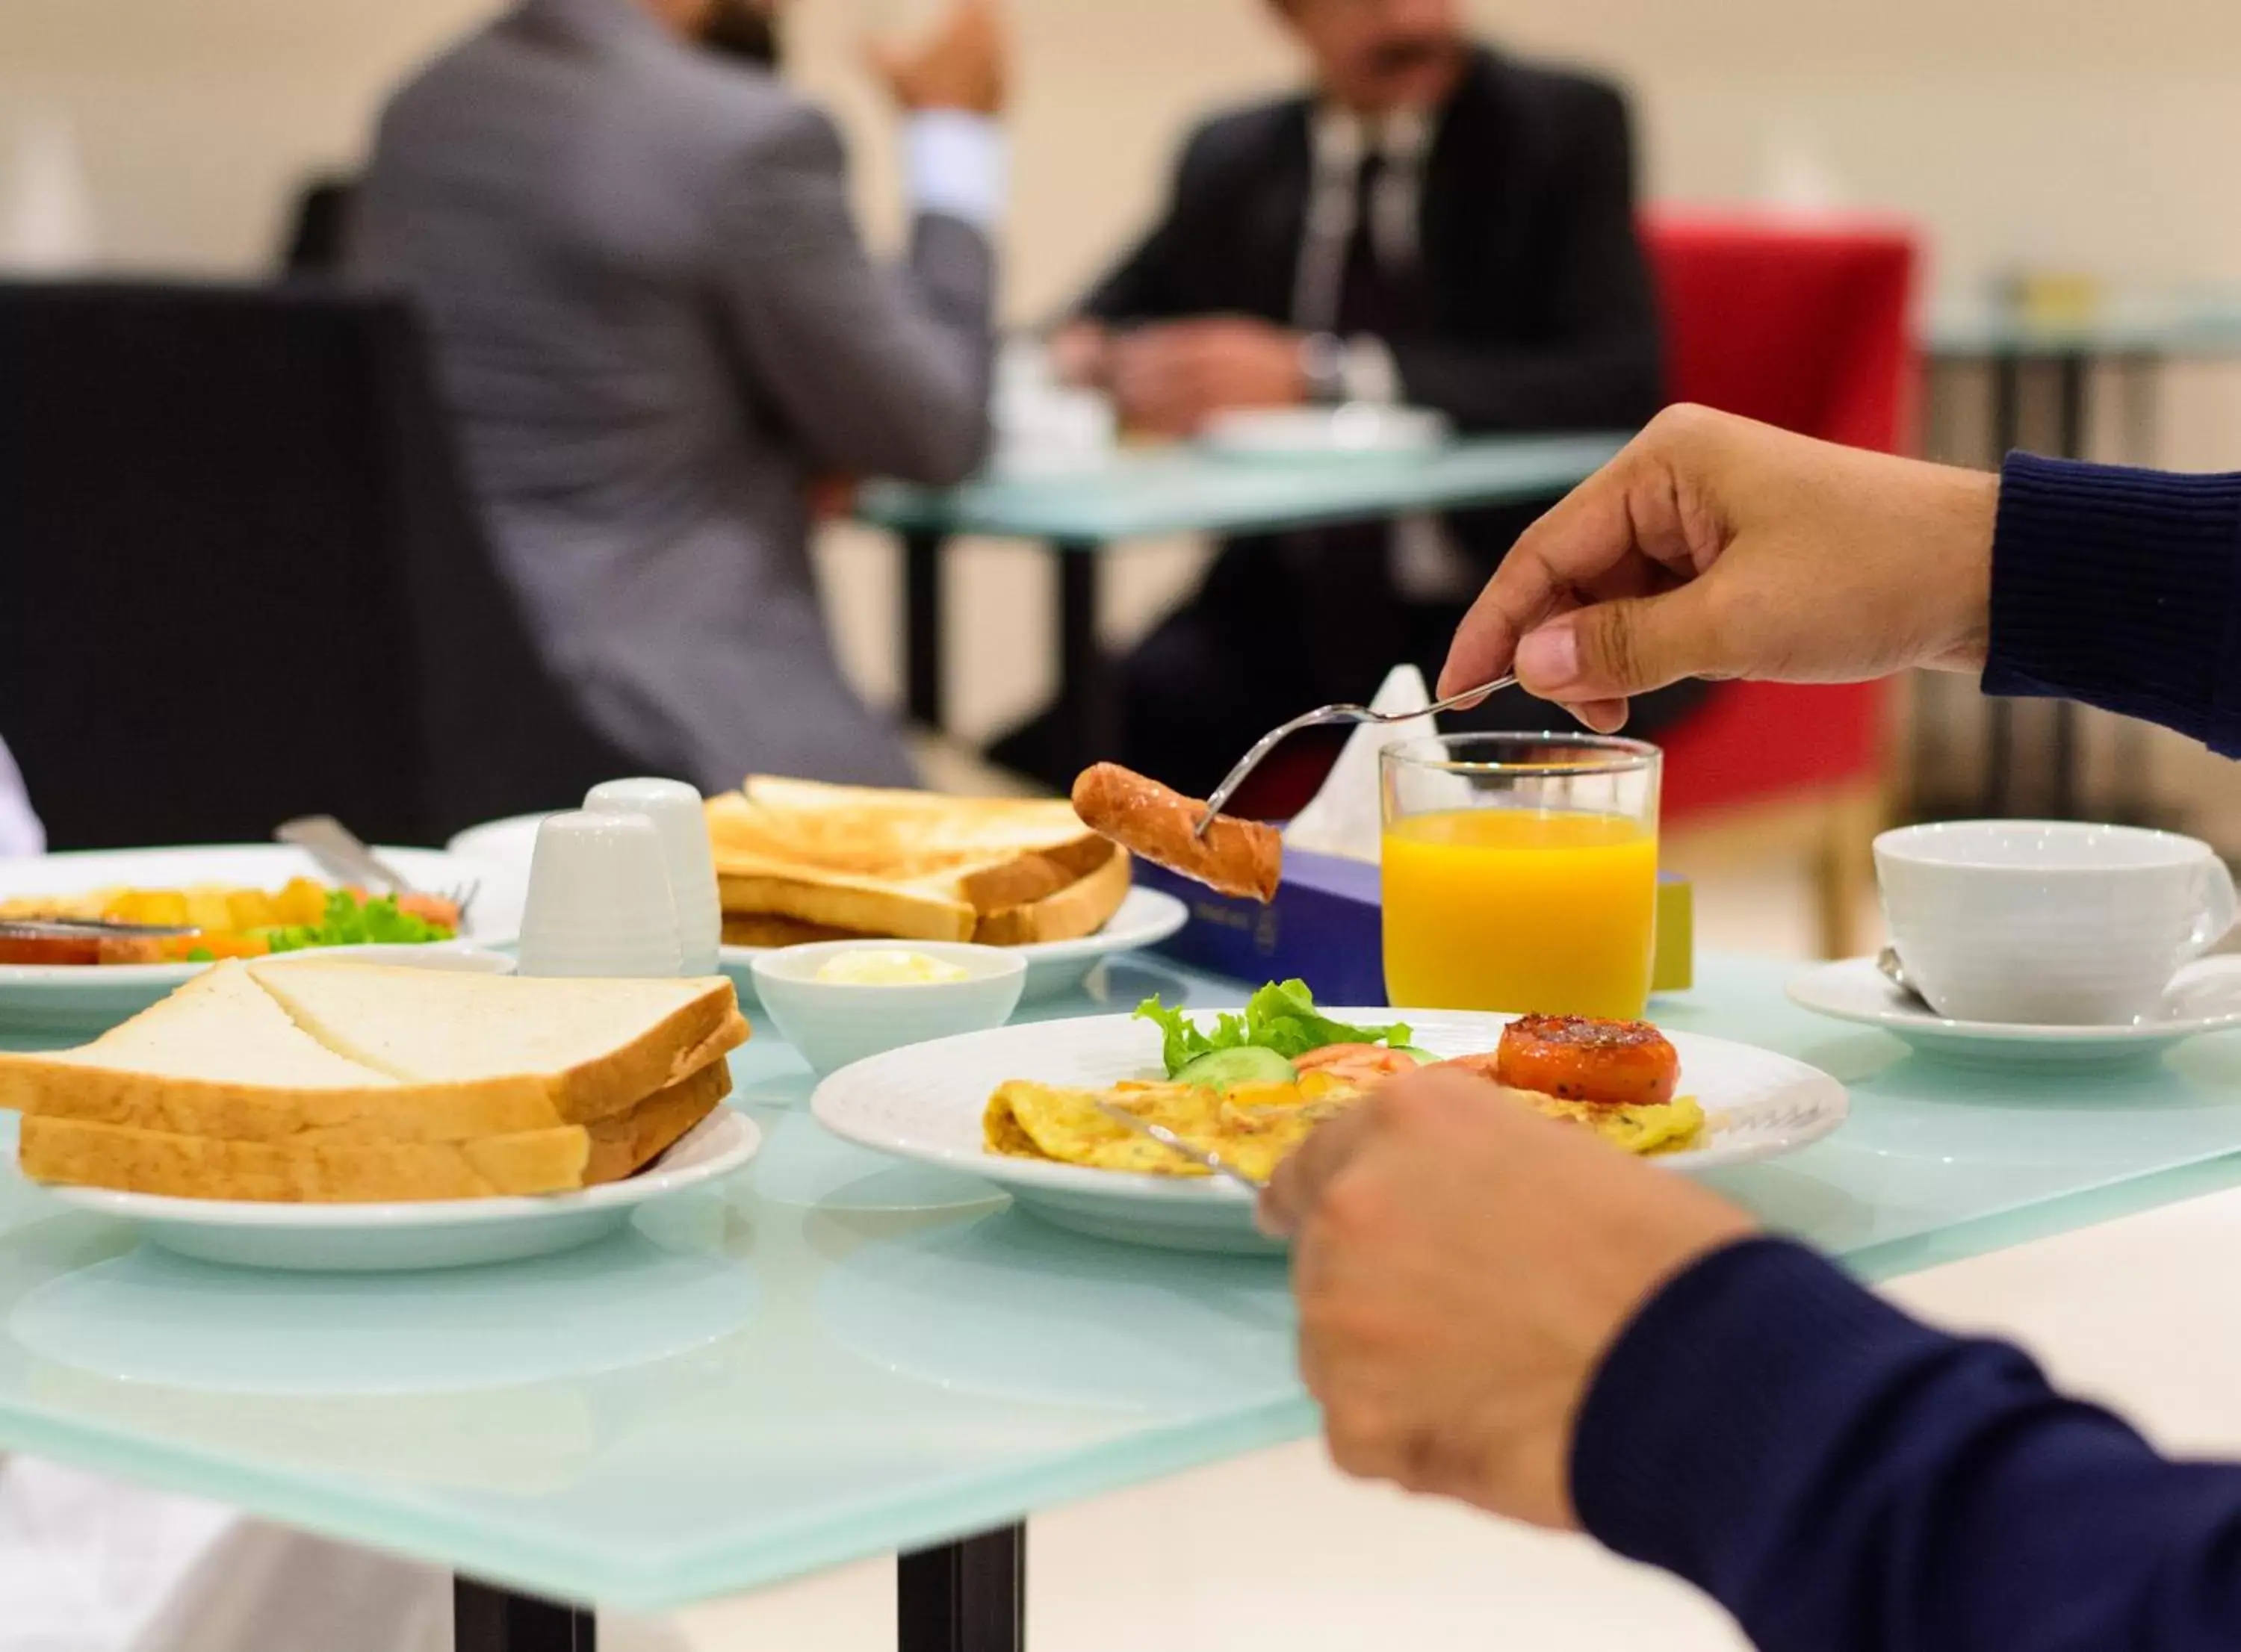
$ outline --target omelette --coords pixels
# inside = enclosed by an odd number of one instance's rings
[[[990,1152],[1008,1156],[1040,1159],[1099,1169],[1163,1175],[1204,1176],[1207,1169],[1104,1115],[1094,1103],[1101,1098],[1221,1156],[1249,1175],[1264,1180],[1339,1103],[1335,1096],[1310,1097],[1295,1086],[1244,1086],[1226,1094],[1208,1086],[1178,1083],[1125,1083],[1100,1093],[1012,1080],[999,1087],[984,1113],[984,1140]]]
[[[1174,1082],[1124,1082],[1100,1093],[1012,1080],[997,1087],[983,1113],[984,1146],[993,1154],[1118,1172],[1186,1177],[1207,1175],[1205,1167],[1108,1118],[1095,1105],[1100,1098],[1163,1127],[1201,1148],[1218,1154],[1253,1177],[1265,1180],[1318,1123],[1368,1094],[1368,1088],[1316,1082],[1328,1075],[1308,1072],[1295,1084],[1254,1084],[1221,1091],[1209,1086]],[[1656,1105],[1602,1105],[1502,1087],[1505,1094],[1555,1120],[1584,1126],[1620,1150],[1643,1156],[1692,1147],[1705,1121],[1696,1099],[1683,1095]]]

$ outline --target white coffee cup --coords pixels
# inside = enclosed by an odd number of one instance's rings
[[[695,977],[719,973],[721,926],[720,901],[703,799],[697,790],[685,782],[666,779],[636,778],[604,782],[590,789],[584,804],[586,812],[596,813],[640,813],[652,821],[663,839],[683,974]]]
[[[2206,951],[2232,926],[2238,912],[2235,882],[2210,845],[2187,836],[2134,827],[2064,822],[1982,820],[1928,824],[1883,833],[1873,844],[1883,903],[1892,940],[1910,980],[1940,1014],[1955,1020],[2044,1025],[2122,1025],[2139,1020],[2153,1011],[2178,966]]]
[[[679,975],[681,961],[664,846],[654,823],[643,813],[570,812],[549,816],[540,823],[532,855],[518,951],[521,974],[535,976],[646,977]]]

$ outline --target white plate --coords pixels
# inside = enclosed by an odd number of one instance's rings
[[[304,850],[277,843],[84,852],[0,860],[0,900],[34,894],[70,894],[105,886],[174,888],[197,884],[225,884],[272,890],[297,876],[334,881]],[[0,965],[0,1037],[71,1044],[90,1039],[167,995],[207,966],[199,963],[99,966]],[[442,893],[481,876],[474,865],[437,851],[383,846],[378,853],[419,887]],[[478,891],[460,939],[478,946],[511,946],[518,932],[504,913],[492,911]],[[324,955],[345,955],[350,949],[337,948]]]
[[[982,1115],[989,1095],[1005,1080],[1028,1079],[1054,1085],[1102,1087],[1126,1078],[1159,1075],[1160,1033],[1149,1024],[1125,1015],[1025,1024],[922,1044],[856,1063],[826,1078],[813,1093],[812,1109],[819,1122],[849,1141],[893,1155],[973,1173],[1004,1187],[1021,1206],[1060,1226],[1100,1237],[1186,1249],[1248,1251],[1274,1248],[1252,1226],[1252,1196],[1222,1181],[1109,1172],[991,1154],[982,1146]],[[1783,1055],[1708,1037],[1674,1032],[1686,1093],[1697,1096],[1708,1116],[1703,1146],[1654,1159],[1658,1166],[1692,1171],[1746,1163],[1796,1150],[1836,1129],[1847,1114],[1846,1092],[1828,1074]],[[1444,1057],[1495,1048],[1507,1016],[1400,1008],[1331,1008],[1335,1020],[1408,1022],[1418,1045]]]
[[[631,1179],[569,1194],[501,1198],[347,1204],[206,1201],[71,1187],[48,1186],[43,1192],[64,1204],[130,1222],[147,1242],[193,1259],[240,1267],[301,1272],[385,1272],[448,1267],[514,1261],[573,1247],[623,1227],[637,1208],[710,1181],[746,1164],[760,1147],[760,1131],[743,1113],[722,1105],[649,1167]]]
[[[1790,1000],[1808,1010],[1841,1020],[1882,1028],[1923,1053],[1954,1061],[2012,1067],[2090,1066],[2151,1058],[2175,1043],[2202,1034],[2241,1027],[2241,957],[2220,956],[2197,961],[2178,971],[2156,1012],[2136,1024],[2091,1026],[1976,1022],[1943,1018],[1903,993],[1882,975],[1872,957],[1856,958],[1818,966],[1791,979],[1786,989]]]
[[[1220,414],[1209,420],[1196,439],[1209,451],[1226,457],[1265,463],[1317,464],[1431,453],[1444,445],[1449,430],[1445,418],[1432,410],[1355,404],[1333,408],[1296,408],[1238,411]]]
[[[1134,886],[1107,923],[1094,935],[1067,941],[1030,944],[1018,948],[1029,965],[1021,1001],[1028,1003],[1047,1000],[1074,990],[1101,960],[1116,953],[1151,946],[1175,933],[1189,918],[1187,906],[1163,892]],[[510,878],[525,887],[538,826],[544,815],[517,816],[472,828],[450,839],[449,850],[485,869],[486,889],[506,890]],[[756,1000],[751,969],[754,959],[774,948],[727,944],[719,950],[721,966],[744,1003]],[[519,896],[515,895],[513,910],[518,919]]]
[[[1031,1003],[1060,996],[1077,988],[1100,961],[1116,953],[1149,947],[1175,933],[1188,919],[1188,908],[1183,902],[1161,891],[1135,886],[1100,932],[1072,940],[1028,944],[1012,948],[1026,959],[1027,969],[1021,1002]],[[753,1000],[755,991],[751,973],[753,960],[774,948],[726,944],[719,953],[725,973],[733,980],[743,1001]]]

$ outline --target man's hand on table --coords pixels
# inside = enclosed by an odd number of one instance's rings
[[[1152,433],[1180,437],[1194,434],[1212,415],[1228,409],[1293,405],[1303,401],[1308,391],[1299,332],[1245,317],[1214,317],[1147,326],[1110,336],[1102,352],[1105,375],[1124,424]]]
[[[1462,624],[1441,678],[1440,693],[1457,692],[1515,668],[1528,691],[1563,704],[1586,724],[1609,732],[1623,724],[1629,697],[1689,677],[1808,681],[1860,681],[1913,665],[1977,670],[1985,659],[1997,477],[1836,446],[1705,409],[1681,406],[1662,412],[1625,451],[1522,535]]]
[[[1639,1164],[1589,1134],[1542,1119],[1476,1078],[1434,1067],[1388,1086],[1373,1100],[1319,1128],[1279,1171],[1261,1207],[1263,1226],[1293,1237],[1302,1377],[1323,1408],[1328,1448],[1340,1468],[1554,1528],[1575,1525],[1568,1470],[1574,1420],[1602,1354],[1642,1302],[1693,1260],[1750,1231],[1749,1217],[1684,1178]]]

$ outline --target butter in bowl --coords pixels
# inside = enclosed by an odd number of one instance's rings
[[[960,942],[846,940],[786,946],[757,955],[751,965],[757,994],[779,1033],[820,1077],[867,1057],[929,1040],[1003,1026],[1016,1008],[1026,982],[1027,963],[1017,949]]]

